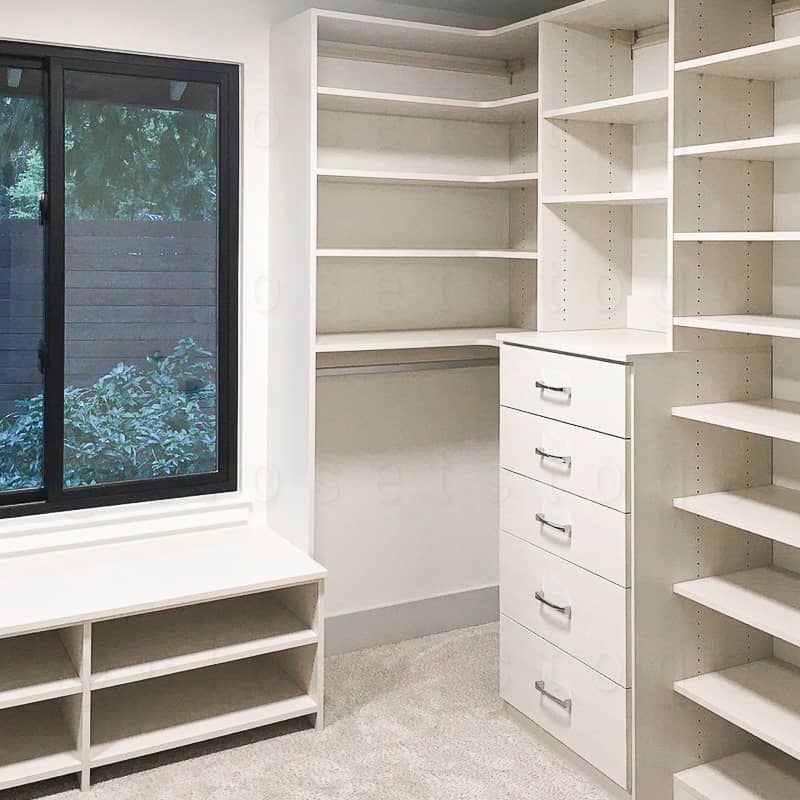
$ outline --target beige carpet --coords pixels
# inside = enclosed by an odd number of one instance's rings
[[[91,800],[606,800],[610,797],[550,747],[530,735],[504,713],[498,697],[497,625],[488,625],[332,658],[327,661],[327,727],[323,733],[306,730],[277,738],[260,731],[96,771]],[[45,796],[57,800],[86,800],[70,778],[0,793],[0,800],[28,800]]]

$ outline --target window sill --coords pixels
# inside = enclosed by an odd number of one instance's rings
[[[36,516],[10,519],[0,521],[0,558],[136,539],[143,539],[185,532],[195,532],[211,528],[230,527],[245,525],[250,518],[252,504],[241,492],[233,492],[199,497],[162,500],[126,505],[49,513]]]

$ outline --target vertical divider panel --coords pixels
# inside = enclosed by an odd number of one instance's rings
[[[76,748],[82,763],[80,786],[83,791],[88,791],[90,784],[91,709],[91,623],[60,630],[59,634],[65,649],[77,671],[83,686],[81,694],[62,698],[59,702],[61,711],[65,721],[76,742]]]
[[[674,681],[771,656],[772,638],[677,596],[671,588],[677,582],[767,565],[772,559],[771,544],[757,537],[673,509],[672,498],[766,484],[771,481],[771,442],[763,438],[673,419],[671,409],[677,405],[764,397],[771,368],[769,352],[729,350],[637,357],[634,374],[636,393],[633,427],[633,460],[636,473],[633,507],[635,535],[633,553],[636,588],[634,595],[634,722],[636,734],[636,796],[648,800],[671,800],[673,773],[732,754],[753,744],[744,732],[674,693]]]

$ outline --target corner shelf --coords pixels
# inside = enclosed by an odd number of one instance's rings
[[[676,158],[682,157],[711,158],[750,161],[774,161],[800,158],[800,135],[782,135],[766,137],[675,148],[674,153]]]
[[[800,772],[795,765],[781,764],[754,753],[744,752],[677,773],[674,777],[675,788],[682,790],[698,800],[796,800],[800,795]]]
[[[92,689],[101,689],[279,651],[317,643],[318,635],[268,594],[245,596],[203,605],[186,607],[98,623],[94,627],[92,638]]]
[[[721,576],[715,576],[679,583],[674,586],[674,592],[683,597],[796,646],[800,646],[800,575],[772,567],[764,567]]]
[[[674,234],[674,241],[679,242],[800,242],[800,231],[739,231],[725,232],[716,231],[714,232],[683,232]]]
[[[76,669],[63,646],[58,631],[49,631],[7,640],[0,640],[0,709],[57,698],[80,694],[83,687]]]
[[[675,65],[676,73],[691,73],[712,75],[722,77],[764,81],[769,82],[800,77],[800,35],[789,38],[751,46],[710,56],[680,62]]]
[[[550,195],[545,197],[541,200],[544,205],[587,205],[610,206],[625,206],[667,204],[668,196],[661,192],[646,192],[637,191],[631,192]]]
[[[329,87],[318,87],[318,106],[320,110],[392,116],[403,116],[477,122],[498,123],[516,122],[534,118],[538,112],[539,93],[534,93],[488,101],[463,100]]]
[[[452,175],[382,171],[327,169],[319,169],[317,173],[319,182],[418,186],[460,188],[483,188],[506,189],[523,188],[537,185],[540,175],[536,172],[488,176]]]
[[[771,315],[741,314],[737,315],[675,317],[674,322],[675,326],[734,333],[795,339],[800,338],[800,318]]]
[[[593,122],[615,124],[635,124],[666,119],[668,108],[668,90],[663,90],[644,93],[555,109],[544,112],[543,117],[549,120]]]
[[[268,656],[218,666],[103,690],[94,694],[92,710],[92,743],[89,760],[93,767],[113,763],[314,713],[318,710],[317,703],[276,666]]]
[[[699,495],[674,499],[675,508],[794,547],[800,547],[800,492],[774,485],[755,488]]]
[[[521,329],[500,327],[496,328],[443,329],[404,331],[386,331],[319,334],[317,338],[316,353],[337,353],[394,350],[426,349],[483,346],[499,347],[497,334],[517,331]]]
[[[538,253],[528,251],[512,250],[441,249],[365,248],[317,248],[316,254],[318,258],[366,258],[373,259],[377,258],[430,259],[479,259],[502,260],[538,260]]]
[[[674,417],[741,431],[747,433],[775,438],[790,442],[800,443],[800,403],[772,399],[762,401],[713,403],[672,408],[672,413]]]
[[[28,783],[81,772],[82,764],[75,742],[69,731],[55,700],[0,711],[0,730],[13,735],[4,735],[0,755],[0,790]]]
[[[673,685],[676,692],[796,759],[800,759],[800,669],[776,659],[767,659],[678,681]]]

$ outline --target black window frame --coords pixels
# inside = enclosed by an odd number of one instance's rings
[[[48,214],[45,245],[46,361],[44,372],[44,481],[41,489],[0,492],[0,519],[12,517],[237,491],[238,485],[239,224],[240,160],[240,70],[237,64],[209,62],[40,45],[0,40],[0,62],[12,61],[42,70],[44,81]],[[219,102],[218,175],[217,328],[217,472],[169,477],[74,488],[64,488],[65,288],[64,71],[79,71],[217,84]]]

